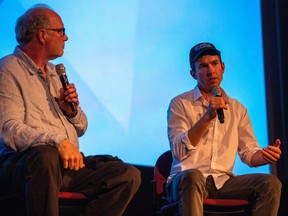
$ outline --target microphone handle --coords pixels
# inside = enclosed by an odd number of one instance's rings
[[[218,118],[221,124],[225,123],[224,122],[224,114],[223,109],[217,109],[217,112]]]
[[[219,122],[222,124],[224,123],[224,114],[223,109],[217,109],[217,114]],[[221,95],[215,95],[215,97],[221,97]]]
[[[65,92],[67,90],[67,86],[69,83],[67,78],[68,77],[62,74],[61,76],[60,74],[60,79],[63,87],[64,89]],[[76,106],[76,105],[73,101],[72,103],[71,101],[70,106],[73,112],[76,112],[77,111]]]

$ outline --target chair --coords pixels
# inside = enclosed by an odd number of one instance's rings
[[[85,207],[87,203],[87,199],[85,195],[81,193],[73,192],[60,192],[58,198],[59,196],[59,216],[78,216],[82,213],[84,212]]]
[[[165,190],[166,180],[169,175],[171,167],[172,161],[172,154],[170,150],[160,155],[155,164],[154,171],[154,181],[153,179],[154,185],[154,209],[155,215],[162,215],[171,216],[178,215],[178,202],[170,203],[167,202],[164,197]],[[250,215],[250,206],[248,200],[236,199],[204,199],[203,201],[204,215],[210,216],[230,215],[238,216],[243,215],[244,216]]]
[[[58,198],[59,196],[59,216],[78,216],[82,213],[83,213],[85,206],[87,203],[87,199],[85,195],[81,193],[73,192],[60,192]],[[19,193],[11,194],[4,196],[0,196],[0,215],[7,216],[20,216],[25,215],[25,206],[22,196],[23,198],[23,194],[24,193],[20,192]]]

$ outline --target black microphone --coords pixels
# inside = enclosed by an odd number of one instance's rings
[[[66,75],[66,70],[63,64],[57,64],[56,67],[56,71],[61,81],[64,91],[68,90],[67,89],[67,86],[69,83],[68,79]],[[76,106],[77,105],[73,102],[71,102],[70,105],[73,112],[77,111]]]
[[[221,109],[217,109],[217,112],[218,118],[221,124],[225,123],[224,122],[224,113],[222,107]],[[214,97],[221,97],[221,91],[220,87],[215,87],[212,89],[212,93]]]

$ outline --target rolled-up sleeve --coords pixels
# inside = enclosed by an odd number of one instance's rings
[[[69,120],[74,126],[76,130],[78,137],[79,137],[83,136],[86,131],[88,126],[88,122],[87,118],[85,114],[79,106],[78,111],[78,112],[76,116],[72,118],[69,118]]]
[[[238,153],[242,161],[248,165],[248,166],[252,167],[251,160],[252,156],[259,150],[261,149],[255,137],[250,118],[246,109],[243,109],[243,114],[238,128],[239,136],[239,140]]]
[[[168,124],[168,136],[170,144],[170,147],[173,153],[174,157],[178,159],[178,160],[182,160],[188,156],[190,151],[196,148],[191,144],[189,139],[188,136],[188,131],[191,127],[191,126],[188,120],[184,109],[180,101],[176,99],[173,99],[170,103],[167,114]]]

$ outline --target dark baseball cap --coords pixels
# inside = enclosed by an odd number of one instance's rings
[[[191,48],[190,53],[190,64],[191,68],[196,60],[201,57],[205,55],[220,55],[221,52],[218,50],[216,48],[212,43],[204,42],[197,44],[193,47]]]

